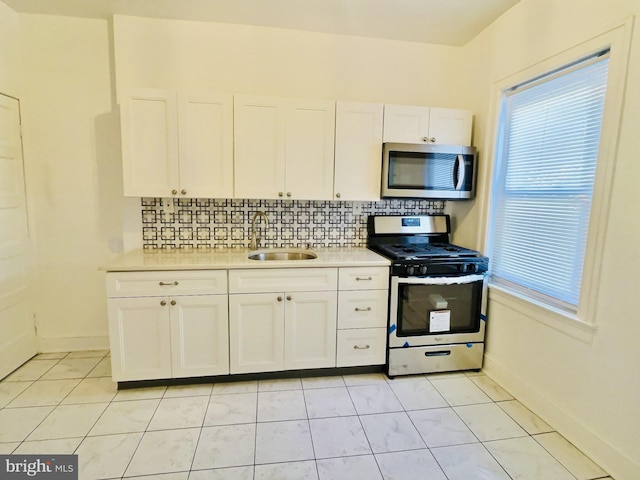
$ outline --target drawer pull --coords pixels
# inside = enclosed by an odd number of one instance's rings
[[[371,345],[367,344],[364,346],[354,345],[354,347],[353,348],[357,350],[365,350],[370,348],[370,346]]]
[[[159,284],[161,286],[175,286],[179,285],[178,281],[174,281],[174,282],[167,283],[160,281]]]
[[[356,277],[355,280],[358,281],[371,281],[373,278],[370,276],[366,277]]]
[[[370,307],[362,308],[356,307],[355,310],[357,312],[368,312],[372,310],[372,308]]]

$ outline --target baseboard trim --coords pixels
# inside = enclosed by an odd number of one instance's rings
[[[109,350],[109,338],[106,334],[105,336],[68,337],[38,337],[38,352],[43,353],[65,352],[89,350]]]
[[[614,478],[618,480],[634,480],[640,478],[640,466],[631,459],[622,454],[614,447],[601,439],[584,425],[544,397],[533,387],[499,363],[492,359],[490,355],[485,354],[483,372],[502,386],[528,408],[533,411],[579,449],[591,458]]]

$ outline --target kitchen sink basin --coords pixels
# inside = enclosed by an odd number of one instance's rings
[[[304,249],[281,249],[276,248],[272,249],[257,250],[250,252],[248,256],[249,260],[265,261],[274,260],[279,261],[302,260],[309,260],[317,258],[317,255],[312,251]]]

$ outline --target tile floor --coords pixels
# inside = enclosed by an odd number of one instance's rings
[[[380,374],[142,388],[117,391],[111,380],[108,351],[38,355],[0,383],[0,454],[77,453],[81,480],[132,478],[175,480],[307,480],[412,480],[417,479],[440,480],[567,480],[610,479],[606,473],[493,381],[480,373],[463,373],[401,377],[391,380]]]

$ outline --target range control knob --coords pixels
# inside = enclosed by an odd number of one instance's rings
[[[408,265],[406,268],[407,275],[414,275],[415,271],[415,267],[411,265]]]
[[[420,274],[425,275],[427,273],[428,269],[429,268],[425,265],[423,265],[419,267]]]

